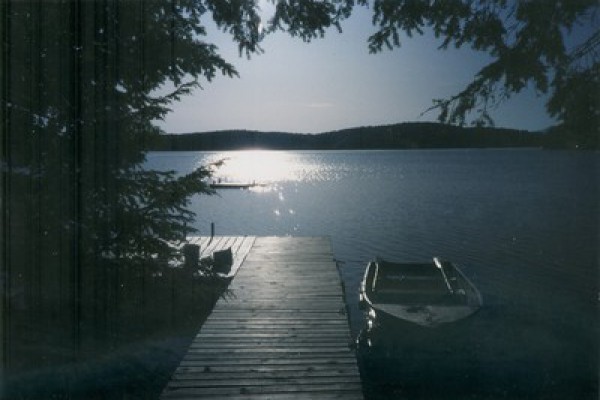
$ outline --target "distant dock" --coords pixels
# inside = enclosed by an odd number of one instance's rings
[[[350,335],[340,279],[333,256],[329,239],[322,237],[258,237],[226,240],[241,244],[234,253],[234,261],[241,265],[229,288],[230,292],[219,300],[161,395],[161,400],[180,399],[363,399],[361,382],[354,352],[348,347]],[[223,244],[220,239],[214,238],[213,249],[219,250]],[[198,244],[209,243],[205,238],[197,238]]]
[[[256,187],[263,187],[267,185],[263,183],[249,182],[214,182],[209,184],[210,188],[215,189],[248,189]]]

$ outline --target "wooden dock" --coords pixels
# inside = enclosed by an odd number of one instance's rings
[[[191,345],[186,355],[162,394],[161,399],[270,399],[274,400],[295,399],[362,399],[363,395],[355,354],[349,347],[350,336],[340,280],[333,257],[329,239],[321,237],[260,237],[255,239],[229,288],[231,292],[219,301]]]

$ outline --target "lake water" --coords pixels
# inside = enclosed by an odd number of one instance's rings
[[[217,235],[255,235],[330,236],[345,285],[349,303],[352,334],[357,335],[365,322],[357,306],[357,290],[367,261],[377,256],[397,261],[423,261],[437,255],[457,263],[482,292],[485,307],[470,320],[470,326],[459,342],[445,342],[444,347],[405,354],[387,364],[385,377],[373,379],[372,398],[468,398],[598,398],[598,333],[599,185],[600,153],[530,150],[412,150],[408,151],[212,152],[150,152],[147,166],[158,169],[172,169],[184,174],[197,166],[223,159],[225,163],[214,175],[224,181],[255,181],[268,185],[251,190],[221,190],[217,196],[195,196],[190,207],[199,215],[195,225],[201,235],[210,234],[210,223],[214,221]]]

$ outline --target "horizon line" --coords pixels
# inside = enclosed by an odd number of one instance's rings
[[[406,124],[423,124],[440,125],[466,129],[474,129],[479,128],[505,130],[520,131],[531,133],[542,133],[558,125],[552,125],[541,129],[533,130],[518,128],[512,128],[500,126],[486,126],[456,125],[435,121],[402,121],[404,122],[389,123],[377,125],[362,125],[330,130],[315,132],[286,131],[284,130],[266,130],[242,128],[227,128],[199,131],[177,132],[165,132],[166,135],[177,135],[200,134],[238,131],[264,133],[292,134],[313,136],[323,134],[338,132],[355,129],[381,127],[388,127]]]

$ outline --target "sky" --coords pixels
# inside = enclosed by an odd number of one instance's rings
[[[490,60],[488,55],[465,49],[437,50],[441,42],[429,34],[422,37],[404,38],[402,47],[369,55],[367,39],[375,30],[371,23],[371,11],[357,6],[351,18],[343,23],[341,34],[334,28],[327,32],[325,38],[305,43],[284,33],[274,34],[266,38],[262,45],[265,52],[247,59],[245,55],[240,56],[236,45],[229,36],[211,28],[204,40],[217,44],[220,54],[238,70],[240,77],[217,76],[212,82],[201,82],[202,87],[172,106],[173,111],[156,124],[169,133],[183,133],[235,129],[305,133],[317,133],[361,126],[373,126],[415,121],[436,121],[437,111],[422,113],[432,105],[432,99],[445,98],[457,93],[470,82],[478,70]],[[546,98],[538,96],[532,88],[515,95],[491,114],[497,127],[533,130],[544,129],[556,123],[545,112]]]

